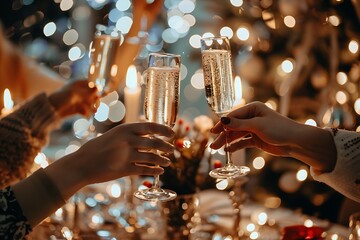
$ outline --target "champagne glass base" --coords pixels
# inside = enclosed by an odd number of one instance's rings
[[[141,200],[148,201],[159,201],[163,202],[170,201],[176,198],[178,196],[177,195],[174,191],[166,189],[154,188],[151,188],[147,189],[141,190],[134,192],[134,196],[139,199]]]
[[[250,168],[246,166],[226,165],[228,166],[223,166],[225,167],[215,169],[209,172],[209,175],[214,178],[220,179],[233,178],[247,175],[250,171]]]

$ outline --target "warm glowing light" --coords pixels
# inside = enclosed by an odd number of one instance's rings
[[[340,85],[344,85],[348,80],[348,78],[346,74],[347,73],[342,72],[338,72],[336,76],[337,81]]]
[[[60,9],[63,11],[67,11],[71,9],[74,3],[73,0],[62,0],[60,4]]]
[[[331,117],[333,110],[332,108],[331,108],[327,110],[324,115],[322,119],[323,124],[325,124],[325,125],[329,123],[331,119]]]
[[[308,176],[308,172],[304,169],[302,169],[298,171],[296,175],[297,180],[300,181],[304,181],[306,180]]]
[[[230,27],[226,26],[225,26],[221,28],[220,33],[221,36],[226,36],[230,39],[232,38],[234,33],[233,32],[233,31]]]
[[[341,104],[345,104],[348,100],[348,98],[345,92],[341,91],[339,91],[337,92],[335,97],[337,102]]]
[[[294,17],[289,15],[290,16],[285,16],[284,19],[284,23],[287,27],[292,28],[296,25],[296,21]]]
[[[251,238],[249,239],[258,239],[260,235],[259,234],[258,232],[252,232],[249,237]]]
[[[13,100],[12,100],[10,91],[7,87],[4,91],[4,97],[3,95],[4,101],[4,108],[7,110],[11,110],[13,108],[14,104]]]
[[[104,102],[101,102],[97,110],[97,111],[94,116],[97,121],[102,122],[106,121],[108,118],[109,114],[109,110],[110,110],[108,105],[103,103]]]
[[[338,16],[334,15],[328,17],[328,22],[334,26],[338,26],[340,24],[340,20]]]
[[[201,47],[201,43],[200,42],[201,36],[196,34],[194,35],[193,35],[189,38],[189,42],[192,47],[195,48],[199,48]]]
[[[340,239],[338,234],[332,234],[330,238],[332,240],[339,240]]]
[[[244,27],[240,27],[236,32],[237,37],[241,40],[244,41],[248,40],[250,36],[250,33],[248,29]]]
[[[254,231],[256,227],[255,224],[251,223],[246,226],[246,230],[250,232]]]
[[[242,87],[241,78],[238,76],[236,76],[234,81],[235,89],[235,99],[240,99],[242,98],[242,94],[243,90]]]
[[[312,119],[309,119],[305,121],[305,124],[308,125],[313,126],[317,126],[317,125],[316,121]]]
[[[265,159],[262,157],[256,157],[253,161],[253,167],[256,169],[262,169],[265,165]]]
[[[54,22],[50,22],[46,24],[43,29],[43,32],[46,37],[52,36],[55,33],[56,29],[56,24]]]
[[[188,25],[189,27],[190,25],[190,27],[195,25],[196,23],[196,19],[193,15],[189,14],[187,14],[183,16],[184,21],[186,21]]]
[[[112,183],[114,184],[109,184],[106,189],[107,193],[111,196],[115,198],[119,198],[121,195],[121,191],[122,193],[120,185],[117,183]]]
[[[78,32],[74,29],[69,29],[71,30],[66,31],[63,36],[63,41],[66,45],[70,45],[69,46],[74,44],[78,40],[79,36]]]
[[[210,32],[207,32],[203,34],[202,37],[203,38],[214,37],[214,34]]]
[[[266,198],[264,205],[265,207],[270,208],[276,208],[280,207],[281,203],[281,199],[278,197],[270,197]]]
[[[243,0],[230,0],[230,2],[233,6],[237,7],[241,7],[243,4]]]
[[[77,46],[75,46],[71,48],[68,53],[68,57],[71,61],[75,61],[81,58],[82,54],[81,49]]]
[[[271,99],[269,99],[269,100],[265,102],[265,105],[271,109],[274,110],[278,109],[277,108],[277,104],[275,100]]]
[[[128,10],[131,6],[131,2],[128,0],[119,0],[118,2],[117,0],[115,7],[116,5],[116,8],[120,11],[124,11]]]
[[[294,68],[293,62],[291,60],[287,59],[288,60],[284,60],[281,64],[281,68],[283,72],[288,73],[292,72]]]
[[[357,98],[354,103],[354,109],[357,114],[360,115],[360,98]]]
[[[39,165],[43,168],[47,167],[49,164],[47,160],[46,155],[43,153],[38,153],[36,157],[34,158],[34,162]]]
[[[131,89],[136,89],[138,85],[137,80],[137,74],[136,67],[134,65],[130,65],[127,71],[126,80],[126,87],[130,88]]]
[[[313,227],[313,225],[314,225],[312,220],[308,219],[307,218],[304,222],[304,226],[309,227]]]
[[[228,185],[228,180],[226,179],[222,179],[224,180],[220,180],[217,184],[216,182],[216,188],[220,190],[224,190],[226,189]]]
[[[193,1],[189,0],[182,0],[178,5],[179,10],[183,13],[190,13],[194,11],[195,7],[195,3]]]
[[[63,209],[62,208],[58,208],[60,209],[56,210],[56,212],[54,213],[57,217],[61,217],[63,213]]]
[[[261,212],[257,217],[257,222],[259,225],[263,225],[267,222],[268,218],[268,216],[265,212]]]
[[[204,80],[203,80],[204,78],[202,70],[199,71],[199,70],[194,73],[194,74],[191,78],[190,82],[192,86],[196,89],[204,89]]]
[[[116,29],[118,29],[121,33],[125,34],[128,33],[133,22],[133,21],[130,17],[126,16],[122,16],[124,17],[119,18],[117,22],[116,23]]]
[[[357,53],[359,49],[359,45],[357,41],[353,40],[351,40],[348,45],[348,48],[351,53],[355,54]]]

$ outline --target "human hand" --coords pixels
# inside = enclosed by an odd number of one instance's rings
[[[161,156],[149,151],[150,150],[158,150],[165,153],[173,152],[174,146],[158,138],[153,137],[149,137],[149,135],[172,137],[174,133],[170,128],[163,125],[147,122],[149,123],[141,123],[123,124],[116,127],[102,135],[85,143],[79,150],[59,160],[52,164],[46,169],[47,173],[53,180],[59,188],[65,198],[69,197],[79,189],[85,185],[113,180],[119,178],[130,175],[157,175],[163,173],[163,169],[153,165],[167,166],[171,163],[168,158]]]
[[[225,143],[225,135],[224,128],[228,129],[228,139],[231,143],[228,150],[232,152],[242,148],[251,147],[256,147],[265,151],[273,155],[282,156],[288,156],[291,149],[291,145],[294,141],[290,138],[298,136],[292,133],[300,128],[300,124],[292,120],[281,115],[260,102],[252,102],[243,107],[235,110],[230,113],[214,126],[211,132],[219,135],[210,146],[211,148],[216,149],[222,147]]]
[[[59,90],[53,93],[49,96],[49,100],[56,110],[60,117],[66,117],[75,114],[81,114],[87,117],[96,112],[96,104],[99,99],[96,88],[89,88],[87,80],[78,80],[67,84]]]

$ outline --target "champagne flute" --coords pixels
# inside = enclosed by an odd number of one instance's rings
[[[144,111],[145,117],[148,121],[163,124],[173,128],[175,123],[178,111],[180,89],[179,88],[179,76],[181,60],[179,55],[164,53],[151,53],[149,56],[149,65],[146,74]],[[142,200],[152,201],[153,200],[167,201],[172,200],[177,196],[175,192],[167,189],[160,188],[159,183],[159,177],[158,175],[154,177],[153,187],[147,189],[136,191],[133,195]]]
[[[118,70],[118,66],[115,61],[117,50],[120,45],[122,36],[120,31],[119,31],[114,27],[109,27],[102,25],[98,24],[96,27],[96,31],[94,35],[93,40],[90,46],[90,65],[88,71],[88,79],[90,87],[96,87],[100,98],[115,90],[118,82],[117,75]],[[85,137],[89,139],[96,137],[97,133],[93,124],[94,116],[89,119],[89,125],[87,133],[80,137]]]
[[[202,65],[204,77],[205,92],[207,101],[212,110],[220,117],[224,116],[231,111],[235,100],[234,83],[232,68],[232,64],[230,42],[227,37],[219,36],[221,37],[214,37],[202,38],[201,41]],[[209,175],[214,178],[222,179],[243,176],[247,174],[250,170],[248,166],[237,166],[233,164],[230,152],[226,150],[226,163],[224,167],[215,169],[210,171]],[[226,128],[224,128],[226,136],[226,147],[229,147],[228,138],[228,133]]]

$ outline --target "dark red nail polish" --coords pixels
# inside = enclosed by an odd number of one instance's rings
[[[228,117],[221,117],[221,122],[226,125],[230,123],[230,118]]]

